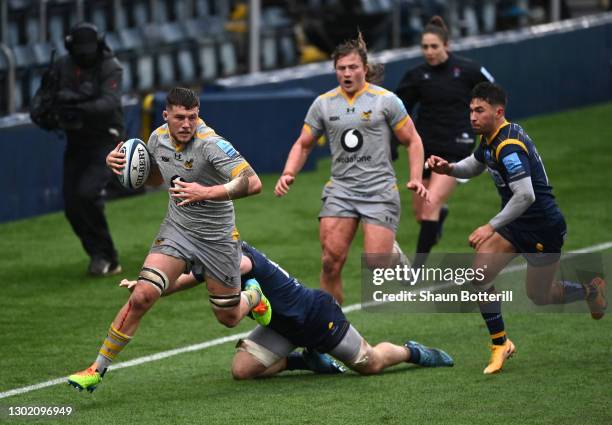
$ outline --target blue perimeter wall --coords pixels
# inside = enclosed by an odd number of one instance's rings
[[[517,119],[612,100],[612,13],[488,36],[467,38],[452,43],[451,48],[455,53],[472,58],[482,63],[509,92],[508,118]],[[337,83],[330,63],[308,65],[267,73],[223,79],[201,96],[201,115],[210,126],[227,139],[247,158],[258,173],[281,172],[289,149],[300,131],[306,111],[317,95],[333,88]],[[0,171],[0,192],[4,201],[0,204],[0,222],[24,218],[62,209],[62,166],[65,143],[61,135],[40,130],[31,124],[28,117],[23,114],[0,119],[0,141],[9,157]],[[419,48],[388,51],[374,55],[370,59],[385,64],[385,87],[395,89],[405,71],[421,62]],[[128,137],[139,137],[141,107],[137,104],[125,105],[125,118]],[[154,128],[162,123],[161,115],[164,105],[164,93],[155,95],[154,110]],[[305,168],[311,168],[318,157],[326,154],[327,149],[317,149]],[[10,154],[10,146],[18,147],[18,154]]]

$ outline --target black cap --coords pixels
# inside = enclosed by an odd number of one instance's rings
[[[72,44],[71,54],[92,54],[97,52],[98,48],[98,33],[93,25],[84,25],[75,27],[71,32]]]

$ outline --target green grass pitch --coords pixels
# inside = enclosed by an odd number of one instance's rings
[[[308,373],[285,373],[274,378],[245,382],[233,382],[229,372],[234,345],[227,343],[157,361],[109,372],[94,394],[77,392],[65,383],[0,399],[0,423],[142,424],[324,424],[357,423],[380,424],[430,423],[449,424],[612,424],[612,316],[595,323],[587,314],[505,314],[507,329],[519,350],[500,376],[481,375],[488,358],[487,331],[478,314],[443,314],[371,313],[356,311],[347,316],[372,344],[384,340],[401,343],[409,338],[446,349],[456,360],[455,368],[430,370],[404,365],[374,377],[360,377],[352,372],[342,376],[318,376]],[[64,376],[90,365],[116,311],[125,300],[128,292],[117,287],[118,278],[95,279],[84,276],[88,261],[63,215],[59,213],[0,225],[0,339],[0,393]],[[569,251],[612,240],[610,141],[612,137],[612,103],[526,120],[522,124],[538,146],[570,230],[565,250]],[[288,197],[275,200],[272,191],[277,175],[263,175],[264,194],[237,202],[237,223],[243,238],[262,250],[311,287],[317,287],[320,266],[317,216],[321,189],[329,174],[329,160],[320,161],[316,172],[300,174]],[[226,329],[214,321],[204,288],[199,287],[160,301],[143,321],[135,338],[119,358],[120,362],[249,330],[254,323],[247,319],[236,329]],[[166,209],[167,195],[163,191],[108,203],[107,213],[126,277],[135,277]],[[474,228],[486,222],[499,209],[499,200],[489,177],[484,175],[458,188],[451,201],[443,240],[434,250],[438,252],[469,252],[467,236]],[[344,273],[346,305],[360,302],[360,257],[362,242],[360,234],[355,240]],[[75,412],[68,418],[8,418],[9,406],[56,406],[71,405]],[[409,192],[402,190],[403,213],[398,239],[406,252],[413,252],[418,232],[411,213]],[[406,156],[397,161],[399,182],[406,182]]]

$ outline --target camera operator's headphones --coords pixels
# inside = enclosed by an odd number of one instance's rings
[[[98,29],[93,23],[83,22],[76,25],[71,29],[69,34],[65,36],[64,41],[64,45],[67,51],[71,53],[75,42],[75,35],[81,31],[88,30],[95,33],[95,38],[97,42],[97,50],[99,51],[102,49],[104,41],[104,35],[98,31]]]

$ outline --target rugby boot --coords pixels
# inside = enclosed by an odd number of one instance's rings
[[[454,364],[452,357],[442,350],[435,348],[429,348],[415,341],[407,341],[404,345],[411,353],[418,350],[419,356],[419,360],[415,363],[424,367],[452,367]]]
[[[491,356],[487,367],[483,371],[484,374],[492,374],[497,373],[502,371],[503,365],[506,360],[513,356],[516,351],[516,347],[511,340],[507,339],[503,345],[490,345],[491,352]]]
[[[605,295],[605,291],[606,281],[600,277],[596,277],[590,281],[589,290],[587,294],[587,303],[589,308],[591,312],[591,317],[596,320],[600,320],[604,315],[608,304]],[[595,290],[596,294],[593,295],[589,292]]]
[[[251,309],[251,313],[256,322],[262,326],[266,326],[270,323],[272,315],[272,309],[271,305],[268,300],[263,293],[259,284],[255,279],[249,279],[245,284],[244,290],[256,290],[260,295],[260,301],[258,305]]]
[[[394,240],[392,251],[393,254],[395,254],[399,255],[399,265],[403,266],[407,266],[410,267],[411,265],[410,261],[406,255],[403,252],[398,242]]]
[[[320,353],[315,350],[304,349],[302,353],[303,359],[310,370],[316,373],[323,374],[339,374],[345,372],[345,368],[339,364],[336,360],[326,354]]]
[[[97,386],[102,380],[102,376],[95,368],[94,364],[87,369],[73,374],[68,377],[68,384],[82,391],[84,389],[91,393],[95,390]]]

